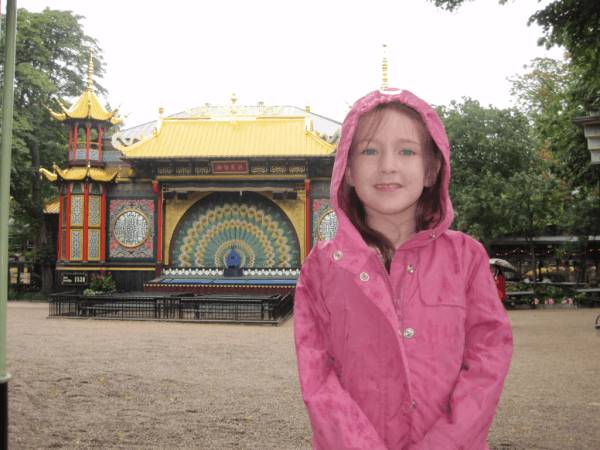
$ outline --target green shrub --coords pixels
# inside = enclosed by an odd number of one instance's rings
[[[18,301],[25,300],[47,300],[47,296],[43,292],[39,291],[18,291],[9,287],[8,294],[8,300],[14,300]]]
[[[84,295],[102,294],[114,292],[116,291],[116,285],[109,271],[105,276],[102,271],[101,274],[96,277],[94,273],[92,276],[92,280],[89,289],[84,290]]]

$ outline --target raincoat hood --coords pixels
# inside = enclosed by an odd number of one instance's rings
[[[340,192],[348,161],[350,148],[360,117],[382,103],[398,102],[412,108],[420,114],[428,130],[444,158],[442,193],[441,191],[444,219],[433,229],[422,231],[403,244],[402,248],[407,249],[423,246],[431,242],[431,235],[439,237],[448,229],[454,218],[454,214],[448,191],[450,175],[450,152],[448,139],[442,123],[435,110],[427,103],[408,91],[392,88],[382,90],[376,90],[364,96],[354,104],[343,123],[341,137],[338,147],[331,180],[330,198],[338,220],[338,229],[335,240],[364,243],[359,233],[349,220],[347,214],[348,209]]]

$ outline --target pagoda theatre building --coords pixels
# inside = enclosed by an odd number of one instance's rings
[[[296,107],[238,106],[234,96],[227,106],[205,106],[164,118],[162,108],[157,121],[112,134],[110,128],[121,121],[116,111],[105,111],[92,88],[90,63],[90,79],[87,90],[69,110],[60,103],[60,112],[50,111],[53,117],[64,122],[69,134],[68,158],[65,169],[54,165],[52,171],[41,169],[42,173],[60,189],[55,291],[83,290],[88,287],[92,276],[110,271],[119,289],[152,290],[153,282],[220,277],[228,266],[227,259],[235,250],[239,267],[251,273],[296,277],[304,259],[318,240],[332,238],[338,225],[329,200],[330,180],[341,124]]]

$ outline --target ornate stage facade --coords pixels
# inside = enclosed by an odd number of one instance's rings
[[[67,163],[64,169],[54,165],[52,172],[41,168],[42,173],[59,188],[59,223],[55,291],[84,291],[93,277],[110,271],[118,288],[137,291],[210,293],[215,292],[290,292],[294,287],[301,264],[315,242],[335,236],[337,222],[329,201],[329,185],[341,124],[310,112],[310,108],[250,106],[237,106],[235,94],[227,106],[205,106],[165,118],[161,107],[158,121],[109,135],[109,128],[121,121],[117,110],[108,112],[102,107],[92,88],[93,65],[90,57],[88,88],[70,109],[60,104],[61,112],[49,112],[68,127],[69,143]],[[227,257],[233,246],[240,259],[238,277],[226,277]],[[314,123],[330,133],[313,131]]]

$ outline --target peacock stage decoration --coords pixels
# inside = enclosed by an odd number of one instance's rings
[[[182,267],[228,267],[227,258],[233,246],[240,258],[239,267],[295,267],[299,265],[299,245],[293,227],[282,210],[273,202],[261,195],[253,192],[236,193],[230,192],[217,192],[204,197],[191,207],[182,218],[175,232],[171,247],[171,257],[172,265]]]

